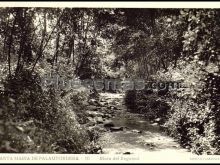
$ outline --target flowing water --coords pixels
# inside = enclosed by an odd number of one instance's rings
[[[123,100],[124,94],[116,94],[102,93],[101,98],[106,102],[111,105],[116,105],[117,109],[115,110],[115,114],[112,120],[115,126],[124,128],[123,131],[118,131],[114,132],[108,131],[103,133],[100,139],[100,142],[103,148],[103,154],[134,154],[154,152],[158,154],[158,153],[183,154],[191,154],[190,152],[183,148],[172,138],[166,135],[164,131],[160,127],[159,125],[154,125],[149,121],[145,120],[143,115],[139,114],[129,113],[124,105]]]

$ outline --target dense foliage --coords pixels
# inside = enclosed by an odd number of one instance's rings
[[[0,77],[0,152],[75,153],[97,153],[96,134],[84,126],[86,122],[85,112],[88,108],[88,100],[98,96],[98,92],[81,85],[78,89],[64,88],[58,88],[52,84],[43,87],[42,80],[49,75],[57,75],[67,80],[74,79],[81,81],[94,78],[117,78],[121,80],[127,78],[158,82],[163,81],[170,81],[181,82],[183,88],[175,90],[153,90],[127,91],[125,101],[129,111],[137,113],[143,113],[151,120],[159,119],[170,135],[175,137],[184,147],[188,147],[197,154],[219,154],[220,138],[220,113],[219,64],[220,24],[219,19],[220,11],[212,9],[128,9],[56,8],[0,8]]]
[[[85,112],[87,110],[88,102],[93,92],[82,85],[76,89],[70,88],[61,82],[56,87],[56,84],[43,84],[46,78],[58,76],[64,80],[76,79],[81,80],[88,78],[101,76],[100,57],[106,53],[97,49],[99,44],[102,49],[103,45],[101,36],[102,20],[101,15],[109,12],[108,10],[56,8],[1,8],[0,33],[1,64],[0,75],[1,73],[0,98],[0,125],[0,152],[33,153],[97,153],[96,134],[83,125],[86,123]]]
[[[148,108],[153,102],[160,100],[160,104],[164,102],[171,108],[165,111],[166,117],[161,118],[166,119],[165,124],[169,134],[177,138],[182,145],[189,148],[194,152],[198,154],[219,154],[219,92],[220,92],[218,83],[220,79],[219,78],[219,38],[218,36],[220,23],[218,19],[219,11],[213,10],[191,10],[185,9],[180,11],[178,17],[170,15],[170,22],[176,27],[181,26],[182,28],[177,31],[182,33],[182,39],[175,36],[171,39],[176,41],[176,45],[173,45],[172,49],[181,48],[179,49],[180,53],[177,61],[173,62],[167,58],[171,63],[165,68],[158,69],[156,74],[150,78],[156,81],[166,81],[181,82],[183,88],[167,91],[165,97],[161,97],[158,91],[158,96],[154,98],[150,95],[148,93],[143,96],[139,96],[135,102],[138,107],[142,108],[141,104],[136,103],[146,98],[145,104],[146,102],[147,111],[150,113],[152,108]],[[163,48],[170,50],[170,48],[166,44],[162,44]],[[158,112],[158,108],[159,104],[157,104],[153,109]],[[171,58],[174,58],[178,56],[172,54]],[[182,44],[178,43],[180,39]],[[129,92],[127,95],[129,99]],[[172,31],[175,31],[175,27]],[[148,101],[152,99],[153,101]]]

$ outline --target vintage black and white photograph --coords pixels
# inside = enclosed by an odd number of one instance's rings
[[[58,7],[0,7],[0,153],[27,153],[50,154],[90,154],[145,155],[152,154],[159,155],[168,154],[173,156],[206,155],[220,155],[220,149],[220,45],[220,9],[190,8],[124,8]]]

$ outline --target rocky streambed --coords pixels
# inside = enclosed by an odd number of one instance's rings
[[[101,93],[99,101],[91,99],[90,101],[89,110],[86,111],[88,122],[86,125],[89,129],[97,130],[101,135],[98,141],[102,147],[102,151],[99,153],[110,154],[133,154],[154,152],[155,153],[162,152],[174,154],[191,154],[187,149],[183,149],[174,139],[166,135],[164,131],[162,126],[159,125],[161,119],[157,119],[154,121],[147,121],[142,114],[138,114],[130,113],[126,110],[123,100],[124,94],[106,93]]]

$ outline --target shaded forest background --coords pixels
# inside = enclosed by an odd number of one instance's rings
[[[219,74],[220,14],[219,10],[209,9],[113,9],[71,8],[0,8],[0,59],[1,63],[0,70],[1,79],[0,84],[0,152],[51,153],[97,153],[97,147],[96,140],[98,136],[97,132],[87,130],[85,125],[84,113],[88,105],[88,100],[99,96],[84,86],[78,89],[55,89],[53,85],[45,87],[41,87],[41,79],[46,75],[53,73],[65,78],[76,78],[80,80],[95,78],[132,78],[130,79],[141,78],[147,81],[181,81],[187,88],[159,93],[148,91],[130,91],[126,93],[125,101],[130,111],[137,113],[144,113],[151,119],[160,117],[169,134],[179,140],[181,144],[198,154],[218,154],[220,142],[220,112],[219,105],[220,101]]]

